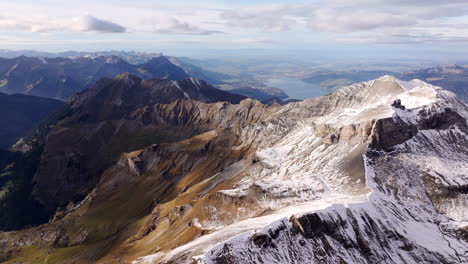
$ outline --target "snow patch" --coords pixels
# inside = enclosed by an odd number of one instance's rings
[[[173,85],[181,91],[183,92],[185,98],[189,100],[191,99],[189,95],[183,90],[177,82],[178,81],[172,81]]]

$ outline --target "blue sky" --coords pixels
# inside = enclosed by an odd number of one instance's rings
[[[213,1],[209,0],[191,1],[110,0],[92,1],[24,0],[10,1],[0,0],[0,48],[11,49],[34,49],[50,51],[116,49],[188,54],[200,52],[207,53],[211,50],[223,51],[254,50],[276,52],[306,51],[335,54],[355,52],[357,56],[368,54],[383,56],[454,56],[464,53],[468,38],[468,1],[464,0],[353,0],[329,0],[295,1],[263,0]]]

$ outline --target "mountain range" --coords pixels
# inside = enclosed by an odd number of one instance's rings
[[[27,262],[68,263],[447,263],[467,263],[468,239],[466,205],[468,178],[468,107],[451,92],[419,80],[404,81],[388,76],[344,87],[329,95],[281,105],[276,103],[266,105],[254,100],[224,92],[194,78],[179,81],[147,80],[125,73],[110,79],[101,79],[94,87],[76,95],[58,112],[42,123],[34,134],[15,145],[14,149],[21,157],[7,169],[17,181],[0,203],[0,223],[3,230],[25,229],[0,233],[0,259],[7,263]]]
[[[86,88],[91,86],[99,79],[103,77],[111,78],[122,72],[129,72],[142,78],[186,78],[191,77],[204,80],[211,84],[235,94],[240,94],[261,101],[269,101],[279,99],[287,99],[288,95],[280,89],[269,87],[244,75],[244,71],[241,75],[221,73],[204,68],[204,66],[213,64],[218,67],[228,62],[224,61],[214,63],[213,60],[199,60],[183,57],[166,56],[161,53],[153,53],[130,51],[100,51],[96,52],[76,51],[70,51],[54,53],[31,50],[5,50],[0,50],[0,58],[6,58],[11,60],[0,60],[0,88],[0,92],[9,93],[13,91],[63,100]],[[310,83],[324,89],[334,90],[358,82],[369,81],[383,75],[394,75],[403,80],[421,79],[431,84],[442,87],[456,93],[464,102],[468,102],[467,86],[467,67],[459,65],[441,65],[405,72],[385,70],[330,70],[317,69],[305,74],[300,78],[305,82]],[[6,73],[16,64],[21,68],[18,72],[17,80],[12,80],[11,89],[5,88],[10,78]],[[47,67],[38,66],[38,61],[48,61],[54,58],[59,65]],[[30,91],[33,87],[42,85],[49,87],[57,87],[54,92],[49,91],[41,92],[45,87],[35,88],[36,91]],[[120,71],[107,63],[121,59]],[[40,80],[33,74],[47,76],[49,80]],[[238,67],[242,68],[252,65],[242,62]],[[143,64],[159,58],[161,65],[154,61],[147,65]],[[164,74],[157,71],[168,67]],[[172,65],[165,63],[163,58],[169,60]],[[21,63],[18,57],[26,57]],[[181,71],[173,66],[181,68],[185,75]],[[31,77],[29,72],[34,72]],[[24,79],[19,77],[25,75]],[[264,74],[264,70],[259,71]]]
[[[164,55],[161,53],[156,53],[129,51],[115,51],[117,50],[105,51],[90,52],[84,51],[74,51],[72,50],[63,52],[59,52],[55,53],[33,50],[14,50],[0,49],[0,57],[7,58],[14,58],[22,56],[33,57],[51,58],[64,57],[68,58],[87,57],[103,57],[116,56],[124,60],[129,63],[137,65],[142,64],[155,57],[160,57]]]
[[[105,57],[81,57],[73,59],[67,58],[42,58],[21,56],[13,59],[0,59],[0,91],[8,94],[15,93],[20,93],[64,100],[93,85],[98,80],[104,77],[111,78],[123,72],[129,72],[150,79],[160,79],[164,78],[174,80],[181,80],[190,77],[184,70],[171,63],[166,57],[160,57],[154,58],[141,65],[132,65],[115,56]]]
[[[12,58],[0,58],[0,92],[10,94],[19,93],[63,100],[67,99],[79,92],[94,85],[100,78],[111,78],[120,73],[126,72],[144,79],[159,79],[182,80],[190,77],[204,80],[211,84],[219,86],[224,83],[223,80],[232,78],[232,76],[203,69],[175,57],[158,55],[148,59],[143,64],[131,64],[114,55],[108,56],[99,56],[100,52],[95,55],[89,55],[66,57],[29,57],[23,56]],[[244,95],[260,100],[266,100],[274,98],[282,98],[286,96],[280,89],[258,89],[250,87],[243,89],[231,89],[231,93]]]

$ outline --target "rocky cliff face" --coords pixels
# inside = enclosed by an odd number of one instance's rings
[[[107,263],[359,263],[462,263],[468,261],[465,251],[468,245],[464,224],[467,220],[465,203],[468,168],[468,131],[467,126],[468,108],[451,93],[419,81],[404,82],[388,76],[373,81],[352,85],[327,96],[284,105],[269,106],[247,99],[237,104],[184,100],[140,106],[130,112],[127,124],[138,124],[136,131],[149,127],[161,129],[179,137],[122,154],[116,163],[102,174],[91,192],[80,202],[71,203],[58,213],[52,223],[29,231],[6,235],[9,245],[21,238],[34,248],[48,243],[34,240],[34,231],[55,226],[54,237],[48,245],[56,250],[56,257],[65,255],[68,263],[83,261]],[[75,125],[84,113],[86,101],[99,97],[99,92],[90,91],[85,100],[75,100],[72,108],[78,113],[67,118]],[[103,120],[114,115],[120,108],[112,108],[96,120]],[[64,252],[79,245],[80,250],[68,255]],[[105,98],[120,98],[121,89],[115,88],[116,94]],[[96,115],[87,113],[92,121]],[[86,126],[82,131],[94,131]],[[42,173],[43,177],[56,173]]]

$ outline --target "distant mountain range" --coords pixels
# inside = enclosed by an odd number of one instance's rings
[[[8,94],[19,93],[64,100],[89,87],[93,86],[95,82],[101,78],[111,78],[118,74],[126,72],[144,79],[160,79],[181,80],[191,77],[204,80],[211,84],[222,87],[225,80],[234,78],[232,76],[207,70],[195,65],[185,62],[185,60],[174,57],[167,57],[160,54],[127,52],[111,52],[90,53],[68,52],[61,54],[50,54],[32,51],[20,51],[16,52],[3,50],[3,55],[14,58],[0,58],[0,91]],[[262,87],[260,88],[247,87],[242,89],[231,89],[231,93],[248,96],[260,100],[275,98],[283,98],[287,96],[281,90],[272,88],[268,89]],[[138,59],[142,64],[132,64],[119,57],[128,58],[133,54],[140,58],[145,57],[145,59]],[[106,56],[101,56],[101,54],[117,54]],[[34,57],[27,57],[23,54],[33,55]],[[23,55],[17,57],[13,56],[19,54]],[[59,55],[66,57],[55,57]]]
[[[20,93],[64,100],[77,93],[85,89],[94,85],[96,81],[104,77],[112,78],[114,76],[123,72],[128,72],[149,79],[161,79],[182,80],[190,77],[184,70],[170,62],[166,57],[156,57],[140,65],[136,65],[130,64],[115,56],[103,57],[81,57],[73,59],[67,58],[41,58],[20,56],[20,57],[9,59],[0,58],[0,92],[11,94],[16,93]]]
[[[0,93],[0,149],[6,149],[16,142],[21,137],[26,136],[33,127],[48,115],[62,107],[64,103],[61,101],[45,98],[20,94],[9,95]]]
[[[82,51],[68,51],[55,53],[49,52],[40,51],[32,50],[12,50],[0,49],[0,57],[7,58],[15,58],[20,56],[35,57],[51,58],[64,57],[70,58],[81,57],[101,57],[116,56],[124,60],[129,63],[134,64],[142,64],[155,57],[164,56],[160,53],[139,52],[133,51],[115,51],[117,50],[105,51],[90,52]]]
[[[169,59],[170,62],[177,66],[182,68],[188,74],[192,77],[205,80],[211,83],[219,82],[223,79],[233,78],[232,76],[211,71],[204,69],[196,64],[197,60],[184,57],[179,58],[171,56],[165,56],[161,53],[154,53],[130,51],[114,51],[116,50],[106,51],[89,52],[83,51],[70,51],[55,53],[46,52],[31,50],[0,50],[0,58],[9,58],[11,59],[23,56],[29,57],[46,58],[66,58],[73,59],[82,58],[99,59],[99,57],[117,57],[130,64],[138,65],[143,64],[155,58],[165,57]]]
[[[165,75],[156,71],[168,65],[163,63],[157,67],[155,61],[148,63],[156,69],[147,68],[146,63],[157,58],[166,58],[169,62],[183,70],[185,74],[173,67],[166,72],[168,79],[180,77],[179,79],[190,77],[204,80],[230,92],[250,97],[262,101],[284,99],[288,97],[281,89],[273,88],[244,79],[235,81],[239,76],[234,76],[205,69],[203,65],[211,63],[189,58],[181,57],[165,56],[161,53],[126,51],[115,51],[117,50],[92,52],[80,51],[68,51],[55,53],[31,50],[10,50],[0,49],[0,57],[17,60],[22,56],[32,57],[29,66],[22,65],[23,71],[19,71],[20,76],[26,73],[24,80],[12,80],[15,92],[49,97],[63,100],[87,87],[92,86],[96,80],[102,77],[110,78],[122,72],[128,72],[143,78],[161,78]],[[358,82],[368,81],[384,75],[394,75],[405,80],[417,78],[454,92],[459,95],[463,101],[468,102],[468,92],[466,88],[468,83],[468,67],[456,65],[438,66],[402,73],[385,70],[353,70],[347,71],[319,70],[308,74],[300,79],[306,82],[316,85],[321,88],[332,90]],[[11,93],[6,87],[8,78],[5,74],[16,64],[0,59],[0,92]],[[57,76],[49,76],[51,70],[37,64],[38,60],[43,62],[53,58],[57,61],[69,59],[76,62],[59,62],[60,66],[51,71]],[[83,68],[88,69],[86,74],[78,73],[79,76],[60,76],[60,72],[67,72],[68,66],[81,73]],[[128,66],[103,65],[108,60],[112,62],[116,56]],[[43,73],[48,76],[47,80],[40,80],[27,74],[28,68],[37,76]],[[47,88],[37,88],[36,91],[31,91],[34,87],[43,85],[45,81]],[[55,93],[51,91],[53,86],[57,86]],[[61,82],[65,80],[69,82],[65,85]],[[50,91],[38,92],[42,89]],[[23,63],[28,64],[23,57]],[[63,88],[67,86],[72,88]]]

